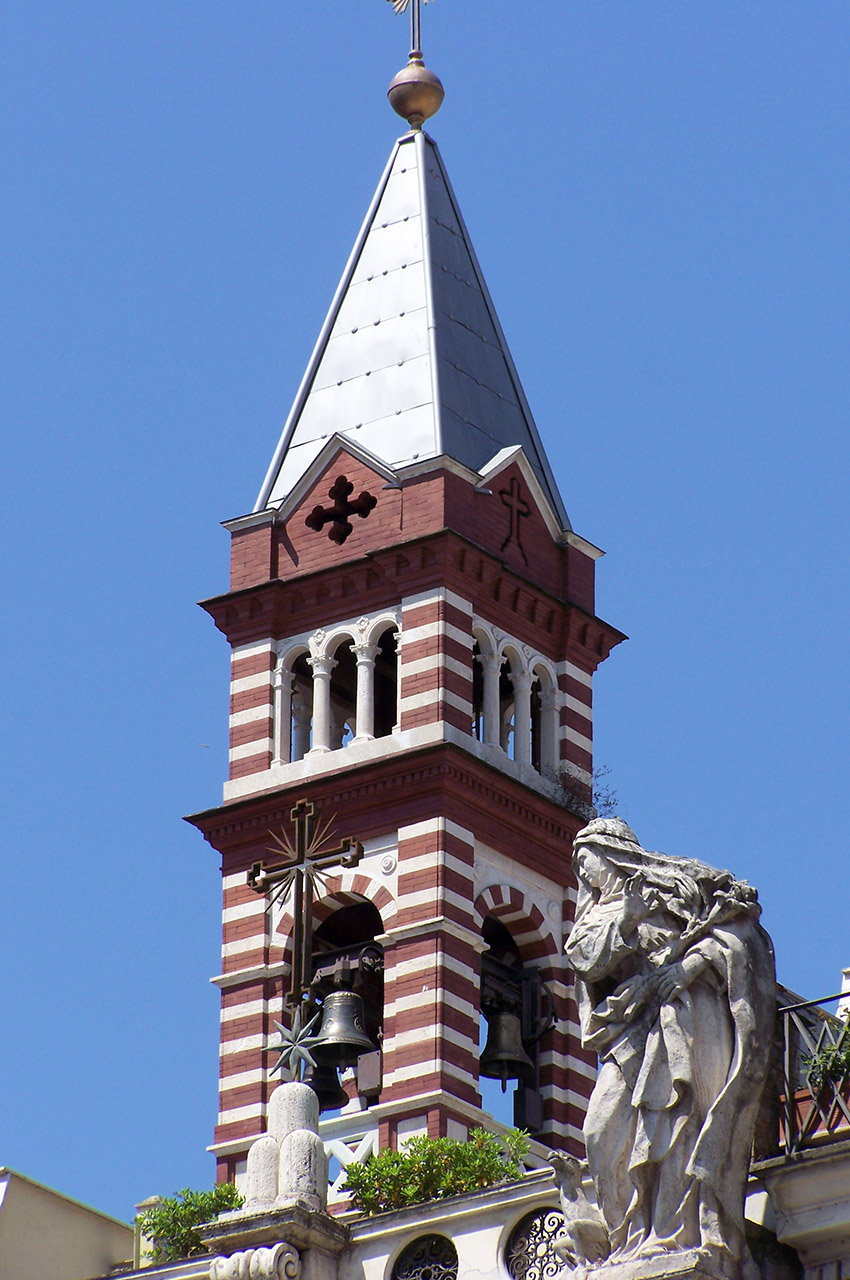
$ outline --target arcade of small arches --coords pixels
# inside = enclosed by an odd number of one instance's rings
[[[399,730],[401,625],[398,614],[392,611],[280,644],[274,676],[274,736],[273,765],[295,762],[310,754],[320,754],[387,736]],[[556,772],[560,754],[558,681],[553,662],[476,620],[473,627],[471,735],[482,744],[502,749],[509,758],[545,774]]]
[[[480,623],[476,623],[473,630],[473,736],[482,743],[500,747],[511,758],[545,773],[552,772],[557,768],[560,751],[558,682],[554,665],[547,659]]]
[[[308,753],[327,753],[356,742],[363,742],[388,735],[398,728],[399,682],[398,644],[400,637],[398,616],[393,613],[328,630],[320,629],[308,637],[281,645],[274,675],[274,743],[273,764],[290,763],[304,758]]]

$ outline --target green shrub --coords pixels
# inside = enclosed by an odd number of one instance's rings
[[[142,1233],[153,1242],[150,1259],[156,1263],[187,1258],[207,1251],[195,1228],[214,1219],[222,1212],[241,1207],[245,1200],[233,1184],[217,1184],[211,1191],[196,1191],[185,1188],[162,1200],[139,1216],[137,1220]]]
[[[846,1034],[836,1043],[826,1043],[817,1052],[806,1059],[808,1084],[815,1097],[822,1092],[829,1083],[839,1086],[850,1071],[850,1039]]]
[[[478,1127],[471,1131],[465,1142],[447,1138],[435,1139],[420,1136],[410,1139],[400,1151],[387,1150],[372,1156],[363,1164],[349,1164],[343,1189],[351,1192],[352,1206],[368,1214],[403,1208],[410,1205],[472,1191],[521,1177],[524,1171],[522,1161],[531,1144],[524,1131],[512,1130],[502,1140]]]

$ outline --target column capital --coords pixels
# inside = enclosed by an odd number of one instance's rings
[[[358,664],[372,664],[379,650],[378,644],[369,641],[359,640],[350,645],[351,652],[355,654]]]
[[[529,692],[535,679],[534,673],[524,669],[516,672],[511,669],[510,676],[515,693],[521,693]]]
[[[315,677],[329,677],[334,669],[337,665],[337,659],[326,655],[314,655],[307,658],[307,661],[311,668]]]

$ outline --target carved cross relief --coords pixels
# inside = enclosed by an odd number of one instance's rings
[[[500,491],[499,495],[502,503],[509,509],[509,526],[508,533],[500,548],[503,552],[508,546],[516,546],[527,566],[528,562],[521,540],[521,520],[529,517],[531,513],[529,505],[523,498],[519,480],[514,475],[511,479],[509,488]]]
[[[355,486],[342,474],[334,482],[328,493],[333,505],[327,508],[320,505],[315,506],[305,520],[306,526],[318,532],[322,530],[329,523],[328,538],[338,545],[342,545],[354,529],[348,517],[355,514],[364,520],[377,504],[377,498],[364,489],[356,499],[350,500]]]

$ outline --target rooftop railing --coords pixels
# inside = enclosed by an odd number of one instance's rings
[[[850,1139],[850,1022],[823,1007],[848,999],[848,993],[844,992],[821,999],[784,1005],[778,1009],[782,1062],[778,1122],[778,1152],[787,1156],[840,1139]]]

